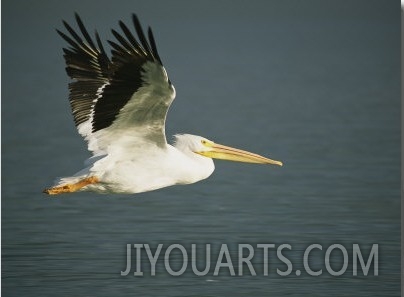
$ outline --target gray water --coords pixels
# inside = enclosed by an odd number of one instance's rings
[[[2,80],[2,296],[362,296],[398,296],[400,288],[400,15],[398,3],[391,1],[164,1],[8,1],[3,1]],[[116,28],[119,18],[128,21],[131,12],[136,12],[144,24],[153,27],[161,57],[177,90],[177,98],[168,115],[167,134],[186,133],[201,135],[218,142],[266,155],[284,162],[283,168],[217,161],[215,173],[208,179],[193,185],[173,187],[136,195],[101,195],[83,192],[51,199],[40,192],[58,176],[69,175],[82,168],[82,162],[89,156],[84,143],[75,130],[67,101],[67,82],[61,48],[64,44],[53,29],[62,27],[61,18],[73,22],[73,11],[79,12],[90,30],[96,27],[104,38],[112,38],[108,28]],[[213,244],[212,266],[216,261],[220,244],[228,244],[232,257],[237,255],[237,244],[246,243],[254,246],[258,243],[291,244],[292,250],[285,253],[294,265],[290,276],[279,276],[275,269],[286,270],[286,266],[270,253],[269,276],[262,275],[262,260],[259,255],[253,260],[258,275],[231,276],[224,268],[219,275],[195,276],[190,267],[179,278],[169,275],[160,259],[156,276],[151,276],[147,258],[143,253],[143,277],[124,276],[119,273],[126,268],[126,244],[148,244],[154,248],[159,244],[182,244],[188,251],[191,244]],[[379,275],[375,276],[371,267],[366,277],[360,269],[357,277],[352,275],[352,244],[359,244],[366,260],[372,244],[379,244]],[[328,274],[324,264],[325,251],[331,244],[343,244],[349,253],[349,264],[345,273],[338,277]],[[320,277],[309,276],[303,269],[303,251],[311,244],[321,244],[324,250],[312,251],[313,270],[324,269]],[[335,271],[341,267],[341,259],[335,251]],[[295,269],[303,270],[297,277]]]

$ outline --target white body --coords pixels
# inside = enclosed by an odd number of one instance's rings
[[[186,134],[176,136],[177,140],[175,146],[167,144],[163,149],[153,144],[133,148],[120,154],[116,152],[111,154],[98,157],[93,157],[87,160],[87,168],[79,172],[72,177],[62,178],[57,184],[63,184],[74,183],[84,178],[91,176],[96,176],[101,182],[89,185],[80,189],[105,193],[139,193],[179,184],[190,184],[207,178],[214,172],[214,164],[212,159],[197,154],[192,151],[190,144],[193,139],[202,137]]]

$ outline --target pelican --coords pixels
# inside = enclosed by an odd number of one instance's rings
[[[273,160],[256,154],[216,143],[203,137],[189,134],[176,134],[173,146],[167,143],[165,132],[166,114],[175,97],[175,89],[169,78],[158,53],[152,31],[150,27],[146,36],[136,15],[132,15],[133,25],[137,38],[123,22],[119,22],[121,33],[112,29],[115,41],[107,40],[111,47],[111,59],[107,56],[97,31],[92,38],[76,12],[75,17],[79,30],[75,31],[67,22],[62,21],[67,32],[56,30],[69,46],[63,49],[67,75],[73,80],[69,84],[69,100],[75,124],[79,132],[88,143],[88,148],[92,155],[85,163],[86,167],[72,176],[58,179],[52,187],[44,189],[44,193],[51,195],[81,191],[91,191],[103,193],[139,193],[179,184],[191,184],[207,178],[214,172],[214,164],[212,158],[242,162],[283,166],[282,162]]]

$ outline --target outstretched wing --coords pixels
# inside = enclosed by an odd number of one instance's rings
[[[82,34],[83,38],[78,35],[67,22],[63,21],[64,25],[71,37],[58,30],[59,35],[71,46],[63,49],[66,63],[66,72],[73,81],[69,85],[70,94],[69,99],[75,123],[78,126],[88,121],[95,103],[99,96],[99,92],[105,84],[109,82],[111,75],[111,63],[104,50],[98,34],[95,32],[98,48],[95,44],[85,28],[78,14],[75,14],[76,20]],[[83,136],[87,136],[85,133]]]
[[[112,47],[112,57],[110,61],[107,57],[97,33],[96,35],[97,45],[91,39],[77,14],[76,19],[83,37],[82,39],[68,24],[64,23],[71,36],[70,37],[58,31],[61,36],[70,44],[71,48],[64,49],[68,75],[74,80],[70,85],[70,100],[76,125],[79,131],[89,142],[89,149],[97,153],[105,153],[116,147],[121,149],[146,143],[161,146],[166,146],[165,129],[165,122],[167,111],[175,96],[175,90],[168,78],[157,51],[152,32],[149,27],[147,39],[136,16],[132,15],[133,23],[138,39],[134,36],[126,25],[121,20],[119,24],[123,33],[111,30],[117,41],[108,41]]]

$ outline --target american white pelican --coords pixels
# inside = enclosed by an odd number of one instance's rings
[[[123,22],[118,22],[123,33],[111,30],[117,41],[108,41],[112,48],[112,59],[107,56],[97,32],[93,41],[79,16],[75,14],[76,20],[81,33],[75,32],[69,24],[63,22],[69,35],[57,30],[61,37],[70,45],[64,49],[64,56],[67,66],[66,71],[72,81],[69,85],[70,94],[69,98],[74,119],[78,132],[88,141],[88,148],[94,155],[85,162],[87,167],[72,176],[59,179],[53,187],[45,189],[44,192],[51,195],[85,190],[106,193],[136,193],[149,191],[173,185],[194,183],[210,176],[214,170],[213,158],[252,163],[282,165],[280,161],[272,160],[256,154],[222,145],[202,137],[188,134],[175,135],[176,142],[172,146],[166,142],[165,125],[166,114],[175,96],[175,90],[163,66],[150,27],[147,39],[136,15],[132,15],[134,28],[137,34],[137,39]]]

